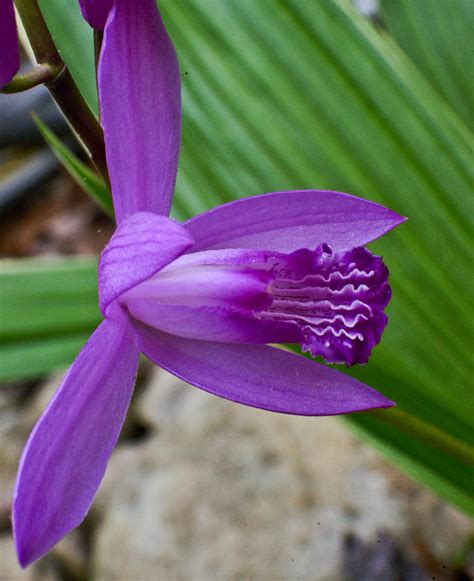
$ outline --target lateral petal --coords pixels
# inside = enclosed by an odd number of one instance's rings
[[[312,248],[322,243],[327,243],[335,252],[367,244],[403,222],[405,218],[378,204],[348,194],[332,191],[304,190],[278,192],[245,198],[216,207],[189,220],[185,225],[195,240],[194,251],[223,248],[248,248],[270,250],[284,252],[291,252],[300,248]]]
[[[377,408],[385,408],[394,405],[390,400],[355,379],[300,356],[267,346],[255,345],[238,345],[179,338],[136,323],[141,351],[155,363],[187,382],[220,397],[250,406],[282,413],[313,416],[335,415]]]
[[[105,472],[108,460],[118,438],[129,404],[136,376],[139,355],[135,333],[125,316],[120,313],[117,319],[104,321],[93,334],[69,370],[58,390],[32,432],[22,455],[13,499],[13,527],[18,556],[21,566],[26,566],[44,554],[70,530],[78,525],[84,518]]]
[[[14,10],[13,0],[0,0],[0,52],[1,56],[0,61],[0,89],[10,82],[18,70],[20,65],[18,39],[15,15]]]
[[[193,241],[190,235],[180,224],[166,217],[146,212],[138,212],[125,219],[119,226],[101,255],[99,262],[98,286],[99,290],[99,307],[105,316],[108,307],[113,300],[126,291],[154,274],[192,246]]]
[[[101,119],[104,130],[107,159],[111,182],[116,219],[118,223],[126,216],[139,211],[148,211],[168,216],[176,177],[179,151],[181,126],[181,108],[179,68],[175,50],[168,36],[154,0],[115,0],[114,6],[106,26],[99,67],[99,90],[101,106]]]

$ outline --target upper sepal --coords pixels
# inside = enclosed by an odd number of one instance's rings
[[[106,149],[107,161],[117,223],[135,212],[146,211],[164,215],[169,215],[177,171],[181,131],[181,88],[179,68],[176,52],[163,23],[155,0],[116,0],[105,29],[98,72],[99,99]]]
[[[193,240],[190,234],[180,225],[171,219],[146,212],[138,212],[125,219],[119,226],[101,255],[99,262],[98,282],[99,296],[99,306],[102,313],[105,317],[110,304],[123,293],[150,277],[183,253],[192,246]]]

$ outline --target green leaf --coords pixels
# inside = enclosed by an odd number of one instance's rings
[[[451,0],[438,3],[434,11],[432,0],[381,0],[381,11],[390,31],[403,49],[463,120],[470,129],[474,130],[474,81],[473,52],[469,48],[474,37],[474,3],[470,0]]]
[[[67,63],[69,69],[90,108],[97,114],[98,110],[98,103],[94,62],[93,34],[91,29],[82,17],[78,2],[69,0],[39,0],[39,5],[47,25],[63,60]]]
[[[357,433],[370,442],[392,462],[414,478],[429,485],[439,493],[456,504],[468,513],[472,513],[473,507],[474,484],[469,476],[474,467],[472,456],[474,452],[472,447],[459,440],[454,439],[431,424],[423,424],[420,435],[413,434],[421,421],[415,417],[406,413],[402,425],[398,425],[399,413],[392,409],[389,415],[376,412],[361,414],[359,421],[350,423]],[[453,469],[457,471],[452,478],[445,478],[442,474]],[[437,457],[437,465],[433,465],[433,456]],[[453,456],[461,461],[453,463]],[[417,444],[421,438],[423,445]]]
[[[97,305],[97,291],[96,260],[70,257],[66,259],[45,260],[33,259],[0,261],[0,280],[2,311],[0,330],[0,342],[3,356],[4,347],[11,355],[14,344],[17,351],[20,341],[35,341],[44,340],[46,345],[52,338],[65,335],[82,335],[93,329],[102,320]],[[25,373],[24,364],[19,364],[18,369],[19,376]],[[37,368],[43,369],[46,364],[38,363]],[[54,362],[50,362],[49,370],[54,368]]]
[[[107,187],[99,176],[90,169],[76,157],[38,117],[34,114],[34,119],[37,126],[44,138],[59,160],[82,189],[93,198],[106,213],[113,217],[114,213],[111,195]]]
[[[0,283],[2,312],[0,330],[0,382],[35,378],[70,364],[101,319],[97,304],[97,260],[69,257],[65,259],[48,259],[0,260]]]
[[[65,368],[69,366],[89,337],[89,333],[79,333],[63,336],[59,335],[37,339],[24,340],[1,345],[2,355],[0,362],[0,381],[4,382],[31,379],[37,378],[50,372],[55,369]]]
[[[343,190],[384,204],[409,217],[410,221],[372,246],[373,250],[383,255],[390,269],[394,297],[389,308],[390,325],[368,366],[349,371],[395,400],[413,426],[427,426],[450,438],[472,444],[474,410],[471,404],[473,313],[470,284],[474,277],[471,250],[473,226],[474,139],[468,127],[466,114],[442,90],[438,77],[417,70],[415,57],[409,58],[398,44],[385,33],[378,32],[344,0],[261,0],[257,2],[192,0],[160,2],[166,24],[177,47],[182,69],[184,114],[183,142],[174,214],[188,216],[219,203],[247,195],[289,188],[311,188]],[[367,414],[356,414],[350,420],[408,472],[467,511],[474,512],[471,471],[459,456],[440,446],[439,437],[428,443],[425,435]],[[61,0],[49,0],[50,15],[59,31],[63,20],[75,21]],[[424,15],[428,29],[432,19],[443,19],[442,3],[432,3]],[[81,44],[73,52],[76,66],[92,66],[90,58],[81,56]],[[457,42],[464,47],[471,46],[463,27]],[[70,46],[71,38],[55,36]],[[468,100],[462,87],[462,104]],[[91,91],[86,82],[80,88]]]

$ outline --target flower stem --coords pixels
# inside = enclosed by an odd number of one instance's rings
[[[79,91],[70,73],[58,52],[44,20],[36,0],[16,0],[15,4],[24,26],[37,61],[40,66],[48,65],[56,70],[62,70],[62,73],[45,83],[49,91],[85,147],[91,159],[101,174],[110,190],[110,183],[107,169],[104,140],[102,128]]]
[[[48,64],[38,64],[26,73],[15,76],[10,83],[3,87],[1,92],[6,93],[16,93],[25,91],[44,83],[48,83],[58,76],[62,74],[62,69],[56,69],[52,66]]]

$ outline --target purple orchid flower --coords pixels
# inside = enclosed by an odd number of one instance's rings
[[[380,205],[334,191],[301,191],[279,192],[235,201],[199,215],[181,225],[168,218],[177,169],[181,123],[180,81],[177,57],[153,0],[115,0],[107,19],[99,69],[99,93],[113,197],[118,227],[99,261],[99,303],[104,319],[82,350],[31,434],[22,456],[13,500],[13,526],[19,561],[23,567],[36,560],[83,520],[90,506],[119,435],[132,394],[140,351],[160,366],[193,385],[230,400],[263,409],[299,415],[330,415],[391,406],[392,402],[361,382],[299,355],[268,346],[274,343],[298,343],[313,356],[322,355],[328,362],[364,363],[380,338],[387,321],[384,310],[390,296],[385,265],[362,246],[403,222],[403,218]],[[97,26],[103,26],[105,12],[93,13],[97,3],[83,1],[84,14]]]

